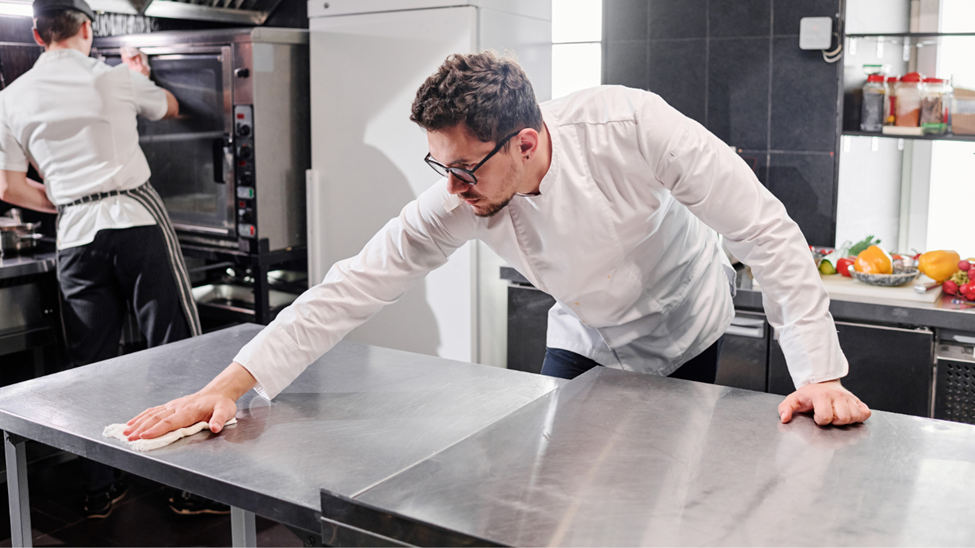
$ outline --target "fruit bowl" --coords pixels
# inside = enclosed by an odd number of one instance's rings
[[[867,284],[876,286],[891,287],[901,286],[910,282],[917,278],[920,272],[917,268],[911,267],[901,267],[895,266],[893,274],[869,274],[858,272],[851,265],[850,272],[854,279]]]

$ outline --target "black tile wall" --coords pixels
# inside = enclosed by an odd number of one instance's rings
[[[767,185],[770,191],[783,202],[790,216],[797,222],[810,245],[825,246],[834,246],[835,226],[834,155],[810,153],[771,153]]]
[[[708,21],[707,16],[707,0],[650,0],[648,9],[649,23],[649,37],[655,39],[706,38]]]
[[[647,0],[607,0],[607,3],[612,5],[612,9],[607,10],[604,24],[613,30],[612,39],[616,41],[647,40],[647,20],[648,4]]]
[[[709,34],[711,38],[730,37],[769,36],[770,30],[771,0],[709,0],[708,10]]]
[[[607,65],[605,73],[609,82],[636,88],[646,89],[649,66],[647,59],[647,41],[629,41],[627,42],[612,42],[605,45],[607,49]]]
[[[837,0],[773,0],[773,34],[778,35],[799,35],[800,19],[806,17],[830,17],[834,19],[834,32],[836,28],[836,18],[839,10]]]
[[[706,121],[707,59],[707,44],[705,38],[695,40],[675,40],[653,41],[649,42],[649,77],[647,89],[658,94],[682,113],[704,125]],[[675,71],[680,66],[680,77],[674,77]]]
[[[747,149],[768,149],[769,66],[769,43],[767,38],[716,39],[711,41],[708,64],[707,127],[716,135],[730,145]]]
[[[770,148],[774,150],[834,151],[836,139],[836,116],[838,96],[839,63],[831,64],[825,62],[820,51],[805,51],[798,48],[795,37],[778,37],[773,39],[771,137]]]
[[[604,83],[629,85],[655,91],[681,112],[705,125],[722,140],[740,149],[739,155],[755,170],[758,179],[783,201],[810,241],[817,245],[834,245],[836,183],[837,111],[841,64],[827,64],[819,51],[800,51],[798,44],[799,20],[804,17],[833,17],[835,29],[840,26],[839,15],[842,0],[647,0],[644,6],[630,0],[605,0],[604,5]],[[646,13],[646,34],[641,34],[641,25],[635,19]],[[648,69],[644,75],[635,65],[645,56]],[[637,50],[645,43],[646,54]]]
[[[752,170],[761,183],[767,186],[768,162],[768,154],[766,150],[745,150],[739,149],[738,154]]]

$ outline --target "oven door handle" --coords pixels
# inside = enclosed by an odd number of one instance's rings
[[[223,137],[214,139],[212,143],[213,167],[214,174],[213,179],[215,183],[225,184],[225,167],[232,169],[233,139],[231,134],[224,134]]]

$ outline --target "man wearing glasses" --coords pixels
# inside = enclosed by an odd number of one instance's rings
[[[597,365],[713,383],[722,337],[733,316],[734,273],[718,244],[717,233],[723,234],[731,251],[751,268],[765,291],[767,317],[775,328],[797,389],[778,408],[783,423],[796,412],[814,411],[816,423],[840,425],[866,421],[871,410],[838,382],[849,371],[828,308],[828,299],[799,228],[741,159],[716,137],[651,93],[614,86],[597,87],[538,105],[527,77],[515,61],[486,52],[451,56],[418,90],[410,118],[427,131],[430,152],[424,160],[443,177],[387,224],[357,256],[334,264],[322,283],[310,289],[240,351],[231,365],[199,392],[145,411],[130,422],[129,439],[152,437],[203,420],[216,432],[235,414],[235,400],[252,388],[272,399],[318,357],[387,304],[394,301],[470,239],[480,239],[540,289],[557,298],[550,313],[543,373],[570,379]]]

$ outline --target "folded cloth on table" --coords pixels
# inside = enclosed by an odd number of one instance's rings
[[[120,440],[124,442],[132,449],[138,451],[149,451],[166,446],[184,437],[195,434],[205,429],[209,429],[209,422],[202,421],[193,425],[173,431],[153,439],[142,439],[131,441],[127,439],[123,432],[127,426],[126,424],[112,424],[106,427],[103,432],[103,436]],[[225,426],[231,425],[237,422],[235,417],[225,423]]]

